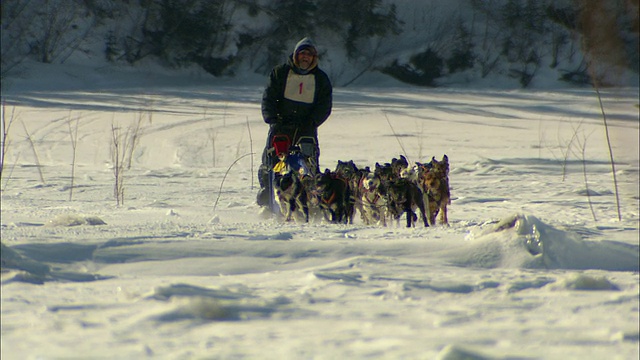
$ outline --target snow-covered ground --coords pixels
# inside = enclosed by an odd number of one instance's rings
[[[373,166],[404,154],[413,162],[449,155],[452,202],[449,211],[450,227],[365,226],[358,217],[353,225],[328,224],[316,219],[308,224],[288,223],[261,215],[255,201],[258,158],[264,144],[267,127],[260,118],[261,85],[190,77],[180,78],[124,69],[82,70],[49,67],[3,85],[4,120],[11,120],[1,186],[2,283],[1,287],[2,359],[114,358],[221,359],[467,359],[637,359],[639,355],[639,150],[638,87],[601,90],[616,167],[622,221],[618,221],[614,183],[602,115],[593,89],[530,90],[432,89],[397,86],[335,88],[333,116],[320,128],[321,168],[334,168],[337,160],[354,160],[358,166]],[[141,120],[142,130],[131,168],[125,172],[124,205],[117,207],[113,193],[112,126],[124,128]],[[71,135],[78,129],[73,192],[70,200],[73,149]]]

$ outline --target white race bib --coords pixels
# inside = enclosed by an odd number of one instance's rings
[[[290,70],[287,79],[284,94],[284,98],[295,101],[309,104],[313,103],[315,92],[315,76],[312,74],[303,75],[297,74],[294,71]]]

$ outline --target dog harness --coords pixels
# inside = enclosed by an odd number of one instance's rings
[[[327,199],[323,196],[320,197],[322,201],[326,204],[330,204],[335,200],[337,192],[336,191],[332,191],[331,196]],[[348,188],[348,181],[338,176],[335,175],[337,174],[333,174],[332,173],[331,178],[335,180],[340,180],[345,183],[345,188]]]
[[[360,186],[363,190],[364,194],[363,195],[364,197],[370,205],[376,205],[378,201],[380,198],[380,194],[377,192],[373,192],[371,189],[364,187],[364,183],[365,177],[363,177],[360,181],[359,187]],[[373,193],[375,196],[371,200],[369,196],[367,196],[368,193]]]
[[[324,196],[321,197],[321,199],[325,204],[330,204],[334,201],[336,196],[336,191],[332,192],[330,197],[327,199],[326,200]]]

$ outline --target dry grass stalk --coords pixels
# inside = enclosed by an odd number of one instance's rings
[[[250,154],[254,154],[253,149],[253,142],[251,130],[249,122],[249,118],[247,116],[246,121],[248,131],[250,150]],[[252,155],[250,159],[251,179],[251,189],[255,188],[254,187],[254,159],[253,155]]]
[[[77,149],[78,131],[80,116],[76,117],[74,126],[72,127],[71,111],[69,114],[69,119],[68,126],[70,138],[72,149],[71,177],[70,182],[69,201],[72,201],[73,195],[74,184],[75,174],[75,167],[76,163]]]
[[[0,162],[0,180],[2,179],[5,161],[7,152],[10,144],[8,141],[8,137],[11,126],[15,119],[15,107],[13,107],[10,115],[7,120],[6,104],[3,98],[2,103],[2,112],[0,117],[2,124],[2,130]]]
[[[589,73],[592,79],[592,84],[597,97],[602,116],[612,172],[618,219],[622,219],[615,163],[605,110],[600,92],[600,86],[617,83],[616,79],[622,76],[624,68],[628,65],[628,61],[617,23],[616,15],[610,7],[611,3],[595,0],[582,0],[582,5],[579,21],[579,27],[582,32],[582,47],[587,61]]]
[[[252,153],[248,153],[243,155],[238,158],[230,165],[225,173],[221,182],[217,197],[213,207],[214,214],[217,207],[221,194],[224,182],[228,174],[231,169],[237,162],[243,158],[254,154]]]
[[[43,173],[41,164],[40,163],[39,158],[34,141],[33,140],[24,122],[22,122],[23,127],[28,141],[32,150],[34,157],[35,164],[38,171],[39,177],[43,185],[46,184]]]
[[[136,122],[132,125],[124,129],[112,122],[111,130],[112,134],[111,145],[111,153],[114,176],[114,194],[117,206],[124,205],[124,201],[125,185],[124,187],[125,172],[131,169],[132,159],[136,148],[139,143],[143,133],[143,120],[148,119],[151,123],[151,113],[148,111],[146,118],[141,112]]]

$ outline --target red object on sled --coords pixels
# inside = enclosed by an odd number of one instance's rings
[[[291,142],[290,138],[286,135],[275,135],[272,139],[272,143],[275,150],[276,156],[278,156],[283,153],[288,153],[289,150],[291,146]]]

